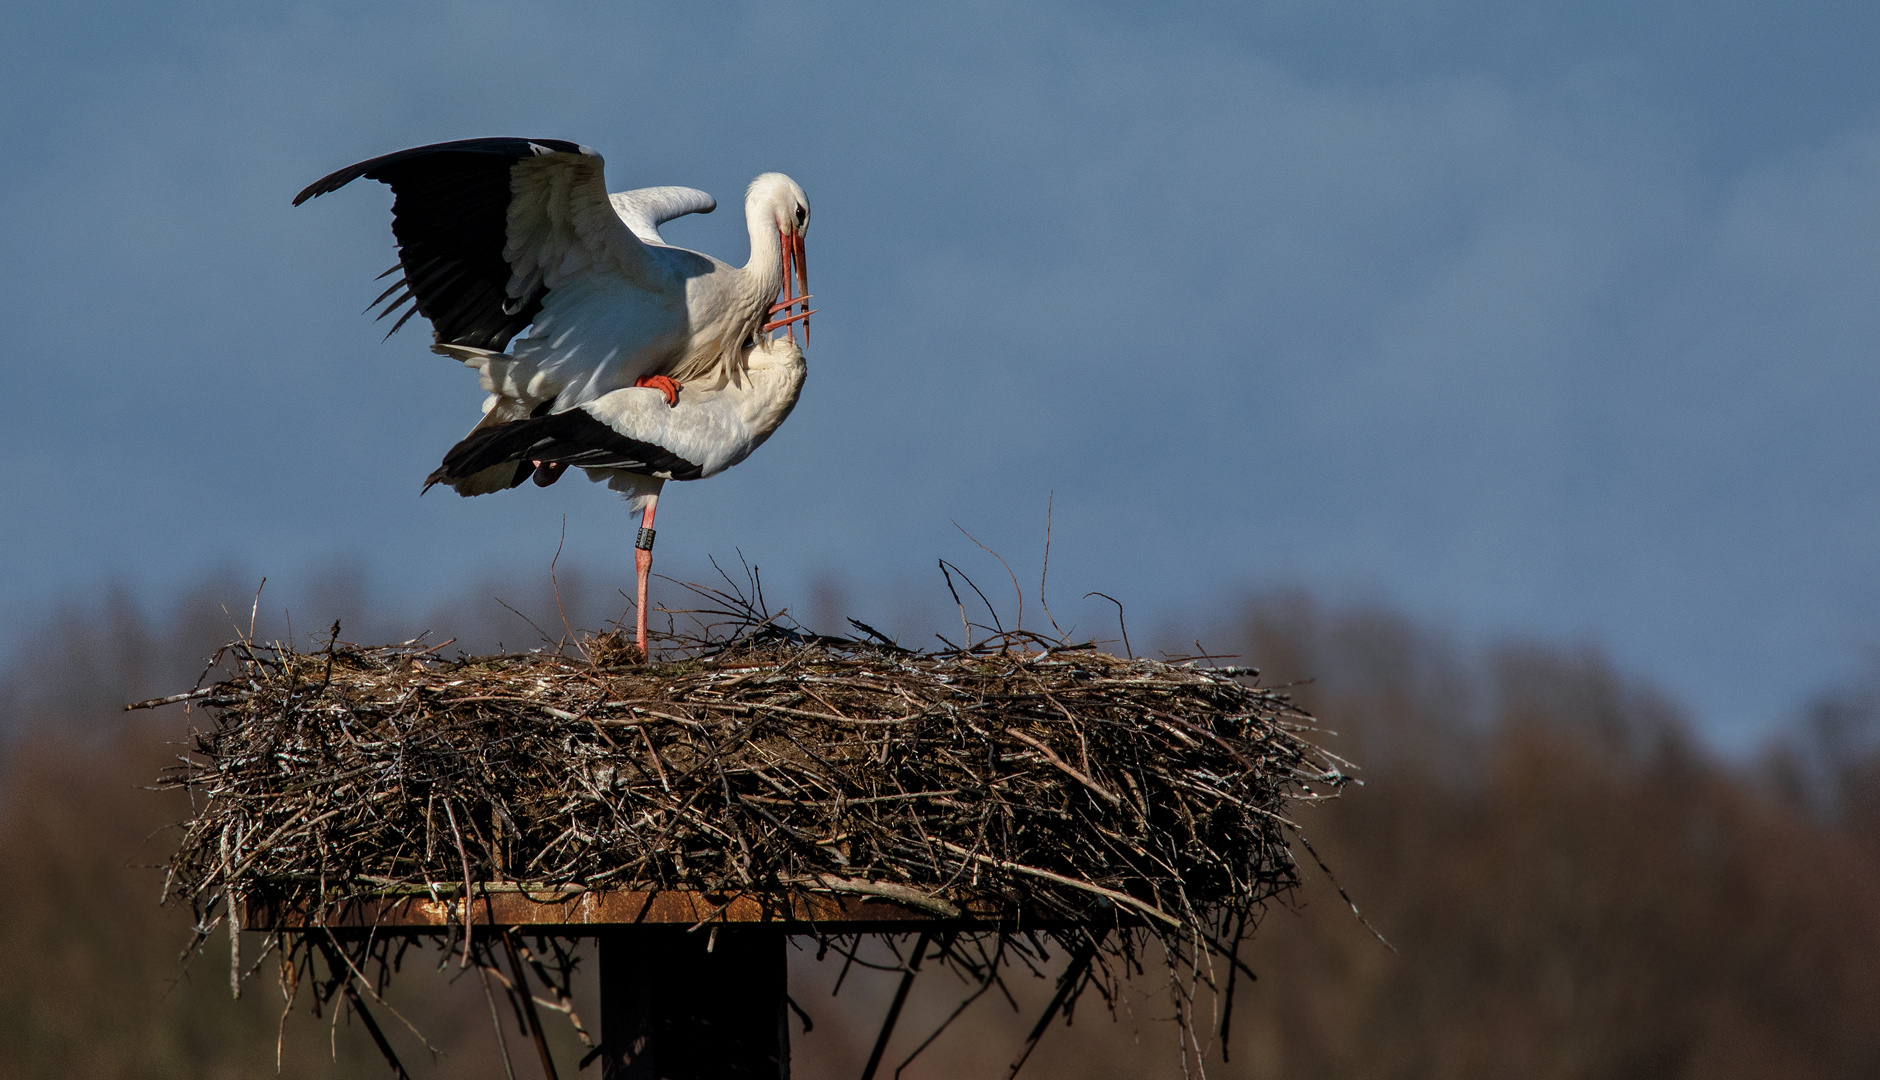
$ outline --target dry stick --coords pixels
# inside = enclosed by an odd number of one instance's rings
[[[1006,569],[1013,583],[1018,605],[1016,625],[1014,629],[1022,631],[1023,602],[1023,594],[1017,582],[1015,574],[1003,558],[999,554],[980,542],[955,521],[951,522],[977,546],[991,555]]]
[[[547,990],[555,995],[557,1001],[551,1006],[567,1015],[578,1038],[584,1046],[593,1047],[595,1043],[586,1029],[574,1007],[574,1003],[568,993],[549,976],[543,964],[525,942],[518,946],[523,957],[535,971]],[[557,957],[566,976],[573,962],[571,958]]]
[[[838,995],[841,987],[851,967],[857,962],[857,952],[859,948],[859,935],[856,945],[844,953],[845,961],[832,990],[832,997]]]
[[[1179,725],[1189,731],[1213,742],[1229,754],[1245,769],[1250,772],[1256,771],[1256,765],[1219,735],[1178,715],[1151,709],[1147,711],[1157,719]]]
[[[498,1011],[495,1004],[494,997],[489,985],[489,976],[487,968],[479,961],[477,964],[480,980],[488,1005],[504,1066],[507,1080],[515,1080],[513,1065],[507,1046],[506,1038]]]
[[[233,868],[229,868],[225,862],[214,869],[206,876],[211,879],[232,880],[249,868],[250,864],[264,852],[291,827],[298,824],[300,818],[307,812],[303,809],[274,830],[267,838],[253,848],[252,853]],[[308,829],[340,814],[343,810],[335,809],[314,819],[305,825]]]
[[[378,1025],[366,1007],[353,986],[351,976],[345,975],[342,982],[342,987],[349,1003],[364,1024],[382,1055],[390,1066],[397,1080],[410,1080],[409,1075]],[[329,969],[337,972],[340,966],[334,962],[334,948],[325,942],[320,942],[319,947],[326,953]],[[346,967],[352,967],[348,958]]]
[[[1217,942],[1210,942],[1225,953],[1230,961],[1227,985],[1224,992],[1219,1033],[1223,1063],[1231,1060],[1229,1043],[1231,1019],[1238,972],[1243,965],[1236,954],[1240,942],[1244,936],[1247,915],[1244,910],[1237,914],[1235,930],[1231,941],[1224,946]]]
[[[124,705],[124,711],[154,708],[165,705],[187,701],[197,698],[213,695],[216,691],[217,687],[208,687],[165,697],[149,699]]]
[[[285,1025],[297,996],[298,984],[298,965],[286,946],[284,934],[277,934],[277,944],[279,948],[281,966],[280,985],[285,1003],[277,1025],[277,1075],[282,1072]]]
[[[506,929],[502,936],[516,980],[517,995],[521,1001],[547,1080],[558,1080],[558,1075],[545,1040],[545,1036],[514,940],[514,929]]]
[[[813,874],[794,877],[782,877],[777,880],[784,884],[811,884],[831,891],[883,897],[904,905],[918,908],[948,919],[959,918],[962,913],[960,908],[940,897],[928,894],[912,886],[822,874]]]
[[[369,1011],[359,997],[350,980],[344,984],[344,990],[351,1005],[367,1029],[381,1053],[393,1070],[393,1075],[400,1080],[409,1080],[409,1075]]]
[[[224,901],[226,908],[230,956],[229,980],[232,999],[239,1000],[241,977],[241,942],[240,937],[241,923],[240,896],[238,887],[232,879],[227,879],[224,886]],[[227,862],[228,832],[233,826],[232,822],[223,829],[220,837],[224,854],[224,862]]]
[[[565,541],[566,515],[562,517],[560,537],[555,555],[551,558],[550,571],[551,585],[557,608],[558,615],[563,623],[567,637],[564,641],[572,640],[584,658],[592,665],[593,661],[591,653],[582,642],[578,634],[570,624],[563,606],[556,573],[556,566]]]
[[[418,651],[405,654],[406,658],[412,660],[434,653],[457,642],[458,638],[452,637],[436,645]]]
[[[1055,766],[1078,781],[1093,792],[1113,805],[1121,806],[1121,798],[1099,785],[1091,778],[1062,760],[1043,742],[1015,729],[1008,728],[1005,733],[1022,741],[1038,750]]]
[[[899,724],[913,718],[917,713],[904,716],[878,719],[860,719],[806,710],[797,709],[760,702],[739,702],[736,707],[743,709],[760,710],[809,719],[819,719],[848,724]],[[698,705],[709,706],[719,703],[699,702]]]
[[[444,803],[460,857],[464,878],[464,890],[462,910],[462,919],[465,938],[463,954],[460,970],[470,965],[472,947],[473,925],[472,917],[473,885],[469,862],[461,833],[456,822],[450,799],[446,796]]]
[[[1178,929],[1185,929],[1184,924],[1172,916],[1128,894],[1038,868],[973,852],[941,839],[938,844],[958,855],[1003,869],[1038,877],[1081,890],[1097,894],[1130,907]]]
[[[854,719],[842,714],[840,709],[831,703],[822,695],[809,686],[801,686],[802,691],[815,699],[829,709],[830,713],[844,720],[850,720]]]
[[[889,637],[873,627],[852,617],[847,619],[850,624],[881,645],[885,646],[889,649],[904,653],[912,652],[899,646]]]
[[[1025,1045],[1010,1069],[1007,1080],[1011,1080],[1016,1077],[1057,1014],[1071,996],[1077,983],[1081,979],[1095,955],[1096,947],[1095,939],[1087,936],[1080,944],[1060,980],[1055,994],[1028,1037]]]
[[[1040,603],[1058,636],[1061,644],[1067,636],[1055,621],[1054,615],[1050,611],[1046,597],[1046,587],[1052,531],[1052,515],[1054,504],[1054,490],[1048,495],[1047,512],[1047,523],[1040,583]]]
[[[947,562],[943,559],[938,562],[950,593],[955,600],[962,623],[963,635],[961,650],[971,646],[972,639],[971,625],[965,612],[963,603],[953,585]]]
[[[327,954],[330,965],[334,954],[338,956],[350,971],[350,978],[355,980],[380,1004],[384,1006],[424,1045],[425,1049],[435,1056],[442,1052],[431,1044],[418,1027],[395,1008],[374,988],[363,972],[334,937],[330,928],[322,927],[327,937]]]
[[[803,1026],[803,1032],[805,1036],[813,1030],[813,1021],[807,1012],[786,993],[785,1002],[788,1008],[796,1015]]]
[[[897,989],[862,1074],[860,1080],[873,1080],[876,1072],[897,1022],[930,941],[931,933],[923,931],[920,936]]]
[[[958,572],[969,587],[977,594],[988,611],[989,615],[993,622],[993,626],[989,628],[981,627],[991,631],[996,635],[1002,635],[1006,633],[1003,629],[1001,621],[996,614],[996,610],[989,600],[965,572],[956,565],[947,563],[954,572]],[[970,631],[968,635],[970,645]]]
[[[979,987],[970,995],[961,1001],[949,1015],[895,1070],[894,1080],[898,1080],[902,1072],[942,1034],[965,1010],[994,985],[998,978],[998,966],[1001,962],[1005,937],[1001,935],[999,954],[990,959],[985,969],[986,974]]]
[[[528,1035],[530,1031],[530,1025],[518,995],[517,983],[504,973],[497,961],[494,951],[494,946],[486,944],[485,951],[488,957],[485,967],[505,991],[505,997],[511,1007],[519,1032]]]
[[[1350,908],[1359,922],[1391,952],[1397,952],[1394,946],[1377,930],[1368,921],[1325,862],[1302,832],[1295,827],[1295,835],[1312,856],[1315,862]]]
[[[334,660],[334,651],[341,626],[340,622],[337,618],[331,628],[328,646],[325,651],[327,656],[322,682],[315,692],[316,695],[323,695],[330,685]]]
[[[498,604],[531,626],[546,645],[553,646],[558,650],[560,645],[555,640],[548,637],[544,631],[523,613],[499,598],[495,598]]]
[[[1092,596],[1100,596],[1117,606],[1119,614],[1119,624],[1128,657],[1133,660],[1133,651],[1128,641],[1123,605],[1113,597],[1101,592],[1092,592],[1084,594],[1086,599]]]

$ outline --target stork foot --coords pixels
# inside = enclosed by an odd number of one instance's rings
[[[657,389],[666,397],[669,407],[676,406],[678,400],[680,387],[673,379],[664,375],[643,376],[634,383],[635,387],[647,387]]]

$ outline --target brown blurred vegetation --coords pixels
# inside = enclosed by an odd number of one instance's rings
[[[1246,1077],[1854,1077],[1880,1074],[1880,690],[1858,685],[1813,704],[1790,739],[1753,764],[1724,765],[1703,750],[1673,705],[1590,649],[1526,643],[1473,652],[1383,611],[1324,609],[1303,596],[1272,596],[1214,616],[1219,642],[1265,669],[1268,684],[1311,679],[1296,692],[1339,736],[1330,744],[1362,766],[1365,785],[1334,804],[1305,810],[1306,829],[1393,952],[1369,935],[1316,870],[1295,907],[1272,911],[1244,956],[1260,978],[1237,988],[1228,1061],[1210,1044],[1209,1074]],[[219,937],[184,972],[187,914],[155,905],[177,797],[144,791],[191,719],[177,709],[125,715],[120,703],[191,686],[212,648],[248,621],[252,584],[212,581],[156,616],[122,590],[57,614],[0,671],[0,1078],[260,1077],[273,1073],[282,1001],[266,969],[230,1001],[227,946]],[[1046,1036],[1024,1076],[1180,1076],[1179,1037],[1159,974],[1150,972],[1114,1023],[1093,999]],[[448,1055],[435,1062],[397,1022],[380,1015],[417,1076],[502,1077],[482,991],[431,952],[408,962],[392,1000]],[[832,967],[799,955],[792,990],[818,1024],[795,1044],[797,1076],[855,1076],[893,979],[862,972],[831,1000]],[[1000,1077],[1031,1021],[989,994],[904,1075]],[[284,1024],[284,1076],[385,1076],[359,1025],[299,1010]],[[383,615],[346,624],[349,639],[408,637],[427,624],[477,647],[532,645],[536,632],[492,603],[468,600],[412,621]],[[937,972],[920,983],[887,1060],[897,1064],[958,999],[959,985]],[[541,626],[600,625],[609,597],[588,597],[564,574],[561,607],[545,592],[507,599]],[[296,599],[294,629],[302,636],[367,603],[346,573]],[[1020,1003],[1040,1004],[1049,982],[1015,978]],[[518,1076],[538,1074],[512,1026]],[[579,1051],[569,1039],[557,1048],[567,1077]],[[258,626],[264,636],[286,632],[266,613]]]

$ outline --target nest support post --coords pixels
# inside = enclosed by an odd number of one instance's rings
[[[601,1008],[601,1076],[606,1080],[785,1080],[790,1076],[787,1016],[786,935],[769,927],[720,927],[714,932],[673,927],[613,927],[598,934]]]

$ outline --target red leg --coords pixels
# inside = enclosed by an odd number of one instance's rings
[[[666,397],[669,407],[676,406],[681,386],[665,374],[640,377],[634,384],[637,387],[649,387],[657,389]]]
[[[637,597],[637,641],[644,660],[650,660],[650,652],[647,639],[647,623],[648,583],[652,561],[653,529],[657,500],[657,495],[648,497],[636,543]]]

